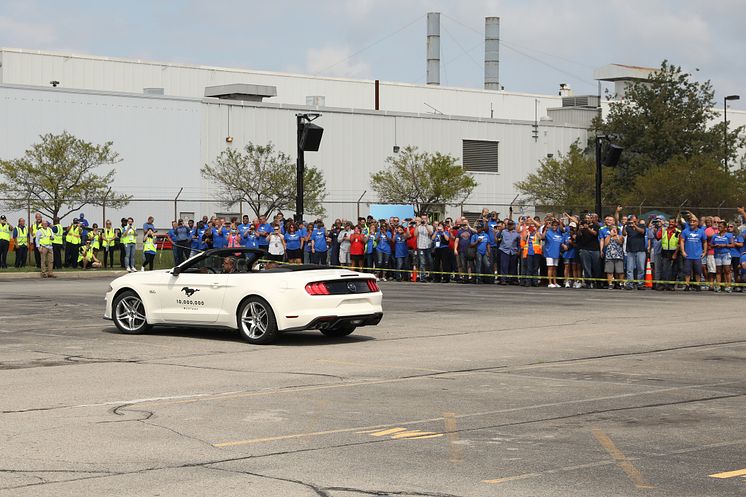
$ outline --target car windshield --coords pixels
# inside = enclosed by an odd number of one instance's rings
[[[181,266],[180,272],[185,273],[218,274],[249,273],[259,258],[257,252],[251,252],[224,250],[225,251],[211,252],[202,256],[198,256]]]

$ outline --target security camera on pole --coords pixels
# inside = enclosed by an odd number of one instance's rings
[[[323,128],[311,123],[316,119],[322,115],[318,113],[310,113],[302,114],[296,114],[297,124],[297,163],[296,178],[297,184],[295,222],[302,221],[304,214],[304,205],[303,201],[304,193],[304,173],[305,169],[304,154],[305,151],[318,151],[323,132]]]

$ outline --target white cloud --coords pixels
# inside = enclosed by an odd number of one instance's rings
[[[325,76],[351,77],[358,78],[365,78],[369,77],[371,73],[371,69],[370,65],[355,58],[348,47],[324,47],[320,48],[312,48],[307,51],[305,71],[310,74],[315,74]]]

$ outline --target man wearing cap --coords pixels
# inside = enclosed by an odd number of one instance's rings
[[[13,230],[11,226],[7,223],[6,216],[2,215],[0,218],[0,269],[7,269],[7,254],[9,249],[10,241]]]
[[[16,254],[15,265],[16,268],[25,267],[27,262],[28,254],[29,236],[28,229],[25,224],[25,218],[19,218],[17,226],[13,230],[13,237],[15,240],[15,250]]]
[[[41,261],[41,274],[42,278],[56,278],[53,272],[53,234],[52,230],[49,226],[49,221],[43,220],[41,229],[38,229],[36,233],[35,244],[40,253]]]

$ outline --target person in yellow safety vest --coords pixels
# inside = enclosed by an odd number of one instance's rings
[[[7,254],[9,249],[11,236],[13,230],[11,226],[7,223],[6,216],[2,215],[0,218],[0,269],[7,269]]]
[[[526,218],[527,228],[522,231],[520,243],[523,263],[522,267],[524,276],[522,286],[539,286],[540,282],[538,276],[541,265],[542,251],[541,239],[538,233],[539,222],[529,217]]]
[[[40,252],[38,247],[35,243],[37,231],[43,227],[42,217],[41,213],[37,212],[35,214],[35,220],[30,229],[31,240],[34,245],[33,250],[34,248],[35,263],[37,268],[41,268],[41,257]]]
[[[92,223],[92,229],[87,235],[87,239],[91,241],[91,246],[93,249],[95,254],[97,255],[98,251],[101,247],[101,241],[102,235],[96,223]]]
[[[53,233],[53,265],[54,269],[62,269],[62,251],[64,244],[64,229],[60,222],[59,217],[54,217],[52,229]]]
[[[128,272],[136,272],[135,264],[136,242],[136,229],[134,226],[134,219],[130,216],[127,220],[127,224],[122,228],[121,241],[125,251],[125,266]]]
[[[102,246],[104,250],[103,263],[103,267],[107,268],[107,259],[109,267],[113,267],[114,255],[116,244],[116,233],[112,225],[111,220],[105,220],[105,226],[102,233]]]
[[[145,271],[146,266],[148,266],[150,271],[152,271],[155,257],[157,250],[154,240],[154,236],[151,230],[148,230],[143,243],[143,247],[144,261],[140,271]]]
[[[680,267],[679,240],[682,231],[678,228],[676,218],[673,217],[668,220],[668,226],[660,228],[656,234],[656,238],[661,241],[661,279],[664,281],[675,281],[678,276]],[[663,287],[669,291],[674,291],[675,285],[671,283],[665,283]]]
[[[13,231],[13,237],[15,240],[15,255],[16,253],[15,264],[15,268],[25,267],[27,263],[29,240],[29,231],[25,224],[25,218],[19,218],[17,227]]]
[[[96,269],[101,267],[100,261],[96,258],[95,251],[92,246],[90,239],[86,241],[86,244],[80,247],[78,259],[77,259],[83,269],[96,268]]]
[[[82,230],[79,223],[79,221],[76,217],[68,228],[65,239],[65,267],[76,268],[77,266],[77,257],[81,243],[81,236]]]
[[[52,242],[53,234],[52,230],[49,226],[49,221],[43,220],[42,227],[36,230],[35,246],[38,247],[40,254],[40,262],[41,276],[44,278],[56,278],[52,271],[53,271],[53,251]]]

